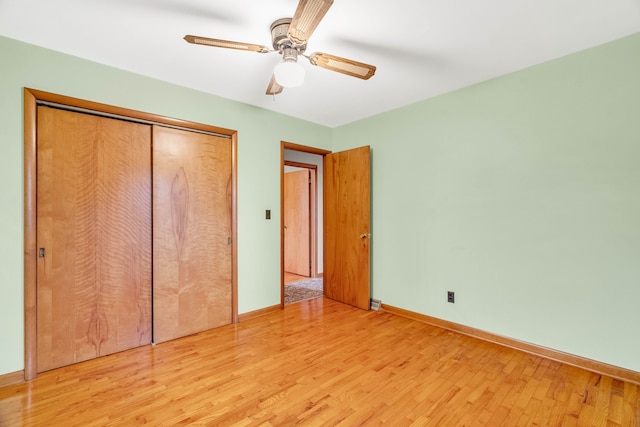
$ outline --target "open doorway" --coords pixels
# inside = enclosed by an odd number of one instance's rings
[[[284,203],[283,213],[284,225],[284,293],[285,305],[319,297],[323,295],[323,288],[322,277],[318,275],[317,260],[317,214],[317,172],[318,166],[313,164],[296,162],[285,160],[283,195]]]
[[[323,292],[323,231],[322,180],[323,157],[327,151],[283,143],[282,160],[282,305],[322,296]]]
[[[370,209],[371,203],[370,184],[371,150],[368,145],[337,152],[332,152],[311,147],[303,146],[282,141],[281,146],[281,212],[284,212],[284,183],[285,151],[287,157],[313,155],[314,161],[290,159],[302,163],[315,163],[322,166],[322,175],[316,180],[323,185],[317,192],[318,229],[316,242],[318,266],[316,275],[322,277],[323,296],[366,310],[370,309],[371,284],[370,275],[371,236],[370,227]],[[285,306],[284,232],[285,220],[281,214],[281,309]]]

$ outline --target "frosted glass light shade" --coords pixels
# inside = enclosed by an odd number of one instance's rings
[[[304,83],[305,71],[304,67],[295,61],[289,60],[284,60],[275,67],[274,72],[275,80],[279,85],[287,88],[300,86]]]

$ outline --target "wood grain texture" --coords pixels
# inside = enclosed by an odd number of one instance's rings
[[[23,370],[19,370],[21,371],[12,372],[0,375],[0,388],[5,386],[18,384],[25,381],[25,374]]]
[[[310,260],[311,266],[310,277],[317,277],[318,273],[318,194],[317,171],[315,166],[309,169],[310,175],[310,229]]]
[[[237,135],[235,132],[231,137],[231,193],[231,236],[232,246],[231,250],[232,264],[231,272],[232,276],[232,300],[231,304],[232,314],[232,322],[235,323],[239,322],[238,315],[238,247],[237,243],[238,239],[237,197],[237,167],[238,163],[237,156]]]
[[[291,166],[304,168],[309,170],[309,178],[310,182],[309,191],[309,204],[310,242],[310,262],[311,266],[310,275],[312,277],[317,277],[318,273],[318,198],[317,167],[316,165],[290,161],[285,161],[285,166]]]
[[[571,354],[525,342],[449,321],[403,309],[385,304],[382,304],[382,309],[395,314],[424,322],[434,326],[442,328],[473,337],[512,348],[532,354],[608,376],[620,380],[640,385],[640,372],[633,371]]]
[[[237,161],[237,131],[199,123],[192,122],[90,101],[28,88],[24,88],[24,95],[24,175],[25,207],[24,211],[25,261],[24,265],[25,275],[24,285],[25,335],[25,379],[35,378],[37,374],[37,276],[38,263],[36,239],[36,225],[37,209],[36,196],[37,168],[36,164],[37,106],[38,102],[49,102],[92,111],[98,114],[104,113],[171,126],[177,126],[194,130],[225,135],[230,139],[232,147],[232,187],[231,191],[232,217],[232,320],[237,323],[237,243]]]
[[[238,324],[226,326],[154,346],[146,346],[43,373],[29,383],[0,388],[0,424],[9,426],[57,424],[67,426],[140,425],[200,425],[231,426],[335,425],[532,426],[638,426],[640,421],[640,386],[477,339],[386,312],[365,311],[324,298],[293,304],[281,310]]]
[[[37,374],[37,271],[38,266],[37,251],[37,184],[37,109],[36,98],[26,87],[23,92],[24,106],[24,328],[25,334],[24,379],[29,380],[35,378]]]
[[[281,176],[280,183],[280,206],[281,212],[284,212],[284,166],[289,162],[285,160],[285,150],[293,150],[305,153],[314,154],[323,156],[331,152],[330,151],[284,141],[281,141],[280,148],[280,172]],[[284,215],[280,215],[281,243],[280,247],[281,265],[281,308],[285,307],[284,280],[284,261],[285,257],[284,248]],[[317,252],[313,256],[312,273],[317,275]],[[318,224],[317,219],[317,204],[313,208],[315,224]],[[319,194],[317,190],[317,181],[314,186],[316,198],[325,196]],[[314,245],[317,245],[317,233],[314,233]],[[313,230],[317,230],[316,226]]]
[[[341,152],[329,154],[324,157],[324,279],[325,296],[367,310],[370,304],[370,148],[367,146]]]
[[[285,227],[284,234],[285,256],[284,267],[286,272],[308,277],[311,275],[311,254],[310,203],[310,171],[306,169],[284,173],[284,219]]]
[[[38,372],[150,343],[151,337],[151,231],[150,130],[149,126],[38,106],[38,131],[37,246],[44,249],[46,255],[38,259],[37,314]]]
[[[251,320],[271,313],[279,311],[282,309],[279,304],[277,305],[271,306],[256,310],[249,312],[243,313],[238,316],[238,322],[243,322]]]
[[[232,145],[230,139],[158,126],[153,126],[153,209],[154,342],[161,342],[232,323],[232,246],[230,242],[232,235]]]
[[[30,88],[24,89],[39,101],[44,101],[98,112],[154,123],[172,126],[228,136],[234,138],[237,132],[233,130],[196,122],[164,116],[160,116],[156,114],[100,103],[78,98],[63,95]]]
[[[292,273],[285,272],[284,275],[284,283],[287,284],[298,281],[307,280],[308,278],[309,277],[297,275]]]
[[[281,141],[281,151],[284,151],[285,149],[298,151],[307,153],[312,154],[316,154],[324,156],[331,153],[331,151],[314,147],[307,146],[290,142]],[[282,162],[284,162],[284,154],[282,157]]]

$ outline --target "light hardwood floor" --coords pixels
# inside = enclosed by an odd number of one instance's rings
[[[174,425],[330,425],[539,426],[640,426],[640,386],[634,385],[448,331],[385,312],[365,311],[320,298],[291,305],[279,312],[172,341],[131,350],[40,374],[32,382],[0,389],[0,426],[40,425],[85,426]]]
[[[284,271],[284,283],[287,284],[294,282],[305,280],[309,280],[311,278],[307,276],[303,276],[288,272]]]

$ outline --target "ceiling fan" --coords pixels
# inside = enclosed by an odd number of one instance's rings
[[[264,53],[277,53],[281,55],[283,60],[276,67],[266,91],[266,95],[275,95],[281,93],[284,87],[293,87],[301,85],[304,80],[304,69],[297,61],[299,56],[307,58],[312,65],[366,80],[373,76],[376,70],[375,66],[320,52],[315,52],[308,56],[304,54],[310,37],[333,3],[333,0],[300,0],[293,18],[285,18],[279,19],[272,23],[270,28],[271,32],[273,50],[266,46],[190,35],[183,37],[188,42],[194,44]]]

